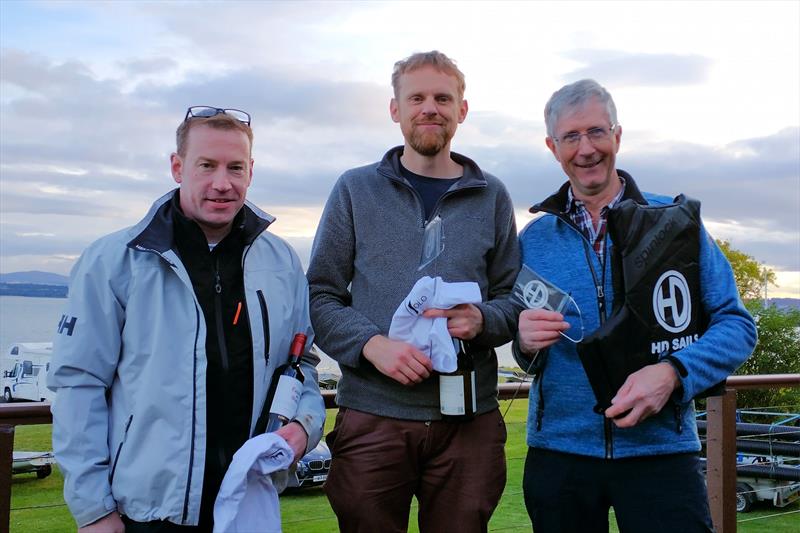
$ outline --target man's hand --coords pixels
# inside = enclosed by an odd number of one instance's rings
[[[605,410],[605,416],[612,419],[617,427],[624,428],[632,427],[654,414],[659,413],[673,392],[681,385],[677,373],[671,364],[664,362],[646,366],[630,375],[612,400],[612,406]],[[626,415],[618,419],[613,419],[622,414]]]
[[[88,525],[78,529],[78,533],[125,533],[125,527],[117,511],[114,511],[104,517]]]
[[[519,344],[522,352],[530,354],[549,347],[560,339],[560,332],[569,328],[570,324],[566,322],[560,313],[543,309],[530,309],[521,312],[519,318]]]
[[[429,309],[423,312],[423,316],[427,318],[436,318],[443,317],[447,318],[447,323],[448,331],[451,337],[465,340],[469,340],[473,339],[483,331],[483,316],[480,310],[474,304],[460,304],[450,309]]]
[[[285,439],[294,453],[294,457],[293,462],[295,462],[305,455],[305,450],[308,444],[308,436],[304,428],[299,422],[293,421],[283,426],[274,432]]]
[[[364,346],[362,351],[365,358],[373,364],[380,372],[404,385],[411,385],[419,383],[430,376],[430,372],[433,370],[431,359],[414,347],[404,342],[393,340],[381,335],[375,335]]]

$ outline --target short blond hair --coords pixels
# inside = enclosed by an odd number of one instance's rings
[[[250,151],[252,154],[253,134],[251,127],[247,124],[227,114],[220,113],[211,117],[189,117],[180,124],[176,132],[176,148],[177,154],[181,157],[185,157],[187,148],[188,135],[191,128],[197,126],[204,125],[215,129],[224,130],[235,130],[243,132],[247,135],[250,145]]]
[[[399,85],[400,77],[404,74],[416,70],[425,66],[430,66],[443,73],[455,77],[458,83],[459,98],[463,98],[466,86],[464,74],[458,68],[455,61],[451,59],[443,53],[436,50],[426,52],[421,52],[415,53],[408,57],[395,63],[391,80],[394,92],[395,98],[399,96]]]

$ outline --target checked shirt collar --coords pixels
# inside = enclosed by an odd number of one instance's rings
[[[625,192],[626,182],[624,178],[620,176],[621,187],[617,195],[612,199],[610,203],[601,209],[597,226],[595,227],[592,221],[591,215],[586,207],[584,202],[575,198],[571,186],[567,192],[567,205],[566,211],[573,223],[579,227],[584,235],[590,242],[601,263],[604,261],[604,254],[605,250],[604,243],[606,232],[608,210],[616,205],[616,204],[623,196]]]

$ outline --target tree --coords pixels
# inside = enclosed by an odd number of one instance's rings
[[[772,270],[762,266],[751,256],[732,247],[728,241],[720,240],[716,240],[717,243],[732,266],[736,283],[740,293],[741,298],[745,301],[756,300],[762,297],[763,293],[763,288],[765,280],[770,285],[776,286],[776,275]]]
[[[800,311],[795,309],[783,310],[775,306],[763,306],[760,301],[752,301],[746,305],[756,321],[759,336],[758,343],[751,357],[736,371],[737,375],[791,373],[800,373]],[[781,410],[797,412],[800,407],[800,388],[782,388],[780,389],[764,389],[742,390],[737,393],[737,404],[742,407],[753,408],[760,407],[781,407]]]
[[[762,266],[751,256],[731,247],[728,241],[716,241],[731,264],[740,295],[756,321],[759,339],[753,354],[735,373],[739,375],[789,373],[800,373],[800,310],[783,310],[771,305],[764,306],[761,296],[764,281],[775,286],[775,274],[772,270]],[[785,388],[781,389],[739,390],[737,404],[742,407],[757,408],[782,406],[787,410],[797,411],[800,407],[800,388]]]

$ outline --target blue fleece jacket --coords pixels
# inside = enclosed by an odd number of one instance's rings
[[[595,457],[618,458],[699,451],[701,446],[697,434],[692,398],[723,380],[740,366],[752,352],[756,342],[756,326],[740,300],[730,265],[711,237],[701,227],[700,266],[702,307],[709,320],[707,329],[701,338],[673,355],[686,368],[686,376],[680,376],[682,386],[660,412],[632,428],[620,429],[592,410],[596,401],[573,343],[563,338],[549,348],[545,368],[531,388],[528,419],[527,444],[532,447]],[[588,241],[565,214],[567,182],[557,193],[531,209],[532,212],[545,211],[545,215],[529,223],[520,234],[523,263],[572,296],[579,307],[586,335],[600,327],[599,302],[593,272],[604,291],[606,315],[611,313],[613,294],[610,260],[601,265],[595,252],[586,253]],[[663,205],[673,203],[669,197],[640,193],[632,177],[620,170],[626,181],[625,198],[631,198],[640,203]],[[567,318],[572,323],[579,321],[573,305],[566,312],[577,316]],[[519,363],[525,364],[524,356],[514,349]]]

